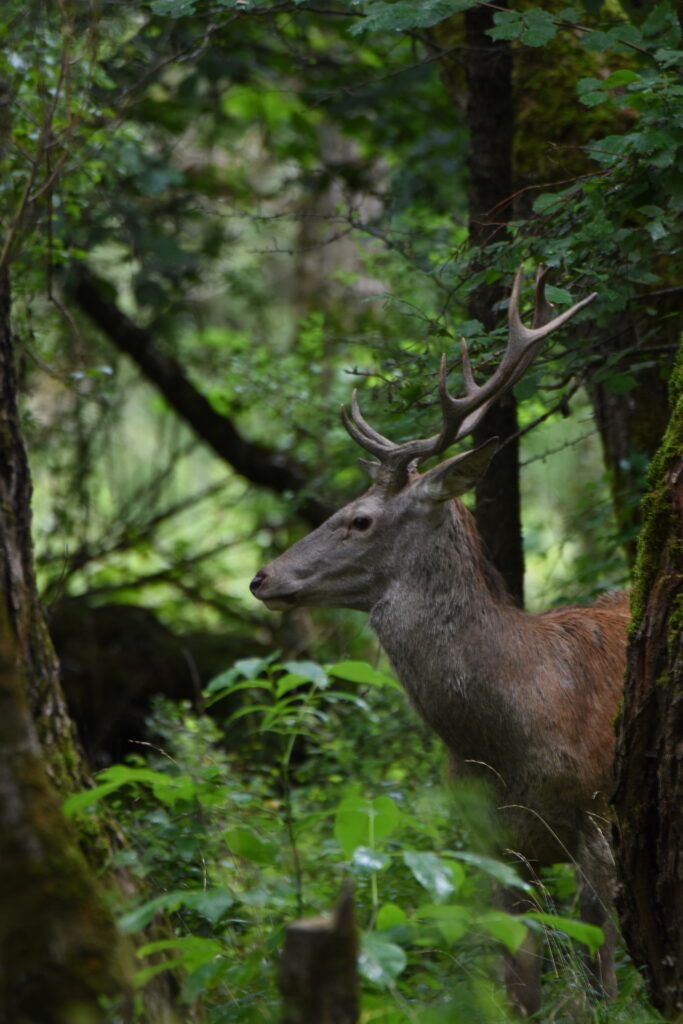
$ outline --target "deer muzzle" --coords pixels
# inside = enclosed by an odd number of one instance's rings
[[[272,582],[270,576],[264,570],[260,570],[251,581],[249,586],[250,590],[254,596],[263,601],[267,608],[271,610],[285,610],[294,606],[296,600],[294,595],[284,594],[268,594],[268,585]]]

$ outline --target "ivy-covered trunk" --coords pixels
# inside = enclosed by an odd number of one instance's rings
[[[17,413],[16,378],[10,322],[10,294],[8,272],[2,268],[0,278],[0,1020],[28,1024],[92,1024],[110,1019],[100,1000],[104,997],[114,1001],[125,1018],[129,989],[129,972],[109,909],[61,813],[58,789],[65,793],[81,782],[85,775],[73,739],[58,680],[56,659],[36,594],[30,532],[30,476]]]
[[[670,1020],[683,1020],[683,945],[680,938],[683,915],[683,389],[683,345],[671,383],[672,418],[651,470],[650,489],[643,506],[644,525],[639,544],[633,598],[633,625],[628,658],[624,704],[618,728],[617,753],[617,786],[614,800],[618,821],[617,862],[620,878],[620,912],[623,934],[635,963],[644,972],[653,1004]]]

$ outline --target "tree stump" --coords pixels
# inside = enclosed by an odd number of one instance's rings
[[[357,1024],[359,1012],[357,964],[358,942],[351,885],[346,884],[332,914],[315,916],[299,920],[288,926],[280,963],[279,985],[283,998],[283,1024]]]

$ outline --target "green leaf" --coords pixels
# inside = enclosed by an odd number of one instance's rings
[[[363,5],[365,17],[349,25],[350,34],[387,31],[391,32],[404,31],[417,28],[428,28],[450,17],[475,5],[476,0],[423,0],[418,5],[412,0],[396,0],[389,2],[382,0],[371,0]]]
[[[605,92],[596,90],[591,92],[586,92],[580,95],[579,99],[582,104],[589,107],[594,107],[604,102],[607,102],[608,98],[609,98]]]
[[[545,294],[548,301],[554,303],[571,304],[572,300],[571,293],[565,289],[546,284]]]
[[[198,787],[190,775],[171,775],[151,769],[127,766],[118,764],[105,769],[98,774],[98,779],[104,780],[101,784],[70,796],[64,801],[63,810],[67,817],[74,817],[82,813],[110,794],[127,785],[142,784],[152,788],[155,798],[166,805],[173,806],[178,800],[192,798]]]
[[[252,862],[265,865],[273,865],[278,859],[279,847],[273,842],[263,840],[250,830],[243,828],[233,828],[224,832],[223,836],[232,853]]]
[[[477,916],[476,921],[486,932],[504,944],[510,953],[514,954],[519,948],[527,933],[527,928],[521,920],[503,911],[492,910]]]
[[[521,36],[521,41],[530,47],[539,47],[547,44],[557,34],[557,26],[553,15],[543,9],[534,8],[524,11],[524,17],[526,26]]]
[[[494,14],[494,27],[486,31],[493,40],[510,40],[519,38],[523,27],[523,21],[521,12],[511,11],[496,11]]]
[[[214,887],[201,890],[191,896],[186,905],[196,911],[209,921],[213,923],[219,920],[228,909],[235,904],[235,898],[231,890],[226,887]]]
[[[563,201],[562,197],[558,196],[553,193],[543,193],[536,197],[533,202],[533,210],[537,213],[542,213],[556,206]]]
[[[519,888],[526,892],[532,891],[531,885],[523,880],[512,866],[502,861],[469,851],[448,851],[448,856],[464,862],[476,867],[493,878],[505,887]]]
[[[469,907],[461,905],[450,905],[428,904],[419,907],[416,912],[416,918],[433,920],[446,942],[453,943],[460,939],[470,928],[472,921],[472,913]]]
[[[379,908],[375,921],[375,926],[376,930],[386,930],[391,928],[404,926],[407,922],[407,917],[403,909],[394,903],[389,902],[384,904]]]
[[[147,926],[154,917],[161,911],[171,912],[185,905],[187,900],[191,898],[193,891],[183,890],[173,890],[140,904],[122,915],[118,920],[118,927],[125,934],[132,934]]]
[[[282,667],[290,673],[303,677],[303,679],[313,683],[321,689],[326,689],[329,685],[329,679],[323,667],[317,663],[312,661],[285,661]]]
[[[599,927],[571,918],[539,912],[531,912],[523,914],[523,920],[538,922],[564,934],[568,937],[586,945],[591,955],[595,955],[605,940],[604,931]]]
[[[403,851],[403,858],[404,862],[418,882],[426,888],[435,900],[442,901],[454,892],[455,887],[451,870],[451,865],[440,857],[430,852],[414,851]]]
[[[292,690],[302,686],[310,681],[305,676],[290,672],[287,672],[276,681],[276,695],[278,698],[282,697]]]
[[[205,692],[213,694],[217,691],[224,691],[228,693],[241,688],[248,684],[240,683],[234,685],[238,679],[258,680],[261,687],[269,688],[271,681],[267,678],[269,670],[280,654],[278,650],[263,658],[247,658],[237,660],[231,668],[221,673],[210,681],[205,688]]]
[[[364,846],[374,849],[377,843],[392,834],[400,821],[401,813],[393,800],[387,796],[381,796],[371,800],[358,796],[350,796],[343,799],[338,806],[335,818],[334,834],[347,858],[350,859],[357,847]]]
[[[402,691],[400,684],[391,676],[376,669],[372,666],[365,662],[359,661],[343,660],[327,666],[328,673],[334,677],[365,685],[384,686]]]
[[[373,983],[382,987],[389,987],[398,975],[405,969],[407,962],[406,954],[401,947],[382,938],[375,933],[363,933],[361,941],[361,949],[358,964],[361,975]]]
[[[604,383],[606,390],[614,394],[624,394],[634,389],[637,385],[637,380],[632,374],[626,373],[617,373],[606,377]]]
[[[198,0],[151,0],[150,7],[153,13],[157,15],[173,17],[178,18],[195,13],[196,7]]]
[[[627,69],[620,69],[611,73],[602,83],[603,88],[613,88],[622,86],[636,82],[641,82],[642,76],[631,70]]]
[[[360,871],[369,873],[382,870],[389,866],[391,859],[388,855],[369,848],[364,846],[357,846],[353,852],[351,864]]]

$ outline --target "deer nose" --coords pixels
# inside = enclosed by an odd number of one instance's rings
[[[256,595],[261,585],[267,578],[267,574],[261,569],[254,577],[251,581],[249,585],[250,590],[252,594]]]

